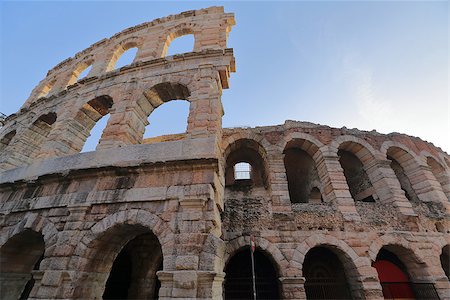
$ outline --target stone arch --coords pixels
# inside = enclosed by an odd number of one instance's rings
[[[262,237],[256,237],[255,235],[254,239],[256,247],[266,252],[270,257],[273,262],[276,269],[280,277],[292,276],[292,273],[298,271],[291,268],[288,261],[281,251],[279,250],[277,246],[266,239]],[[241,249],[251,244],[250,236],[242,236],[226,242],[223,256],[224,266],[225,267],[231,257]]]
[[[45,243],[46,253],[50,253],[53,249],[57,241],[58,231],[56,227],[51,221],[44,217],[42,217],[35,213],[28,213],[18,222],[14,225],[9,227],[4,228],[1,232],[0,237],[0,248],[11,238],[16,235],[26,230],[32,230],[41,233],[43,237]]]
[[[378,197],[374,185],[378,178],[377,161],[381,154],[365,141],[359,138],[351,136],[340,136],[330,144],[330,149],[338,154],[340,163],[344,173],[349,189],[350,193],[355,201],[361,201],[372,202],[379,198]]]
[[[393,253],[404,263],[407,268],[412,280],[430,280],[429,266],[423,258],[419,256],[420,251],[415,244],[407,241],[403,236],[395,235],[383,235],[371,243],[369,250],[369,256],[374,263],[380,250],[384,248],[389,251]]]
[[[344,135],[338,137],[331,142],[329,146],[330,150],[336,153],[340,150],[345,150],[351,152],[365,165],[370,165],[376,163],[376,159],[384,159],[383,155],[379,151],[374,148],[366,141],[360,138],[353,136],[348,135]]]
[[[163,35],[165,38],[162,45],[161,57],[165,57],[166,56],[171,43],[175,39],[185,35],[192,34],[194,37],[194,47],[193,51],[197,50],[199,46],[198,39],[197,27],[196,24],[192,23],[182,23],[168,29],[166,35]]]
[[[41,154],[41,149],[47,140],[50,133],[55,126],[54,125],[57,119],[57,114],[54,112],[48,112],[48,113],[37,116],[29,127],[20,132],[10,145],[13,147],[14,151],[10,160],[14,160],[19,165],[24,163],[29,163]]]
[[[69,124],[72,130],[80,130],[70,139],[66,139],[69,137],[63,137],[66,141],[71,141],[71,148],[73,148],[75,152],[81,151],[83,147],[90,135],[91,131],[98,121],[110,113],[114,103],[113,98],[108,95],[102,95],[96,97],[85,103],[82,106],[76,113],[73,119]],[[72,135],[74,133],[71,131]]]
[[[225,166],[225,184],[229,186],[233,185],[237,182],[234,173],[234,167],[237,163],[244,162],[251,164],[251,171],[250,182],[247,182],[254,186],[262,186],[269,187],[269,169],[267,159],[267,154],[265,149],[257,140],[253,139],[242,138],[235,140],[225,148],[223,156],[225,161],[224,168]]]
[[[115,66],[120,57],[127,51],[132,48],[138,48],[138,52],[135,57],[133,61],[134,63],[137,59],[140,51],[143,44],[143,38],[141,37],[132,36],[122,40],[116,45],[108,56],[109,60],[107,64],[106,71],[107,72],[111,71],[115,69]]]
[[[50,80],[46,80],[46,81],[42,86],[40,89],[39,93],[36,98],[46,97],[51,91],[53,87],[57,81],[57,78],[55,77]]]
[[[2,280],[0,280],[0,296],[4,299],[18,299],[21,294],[25,297],[28,297],[34,285],[33,270],[39,270],[42,266],[41,262],[51,255],[56,246],[58,235],[58,231],[53,223],[46,218],[42,217],[35,213],[27,213],[20,221],[11,226],[3,228],[0,233],[0,255],[2,275]],[[13,266],[8,267],[8,264],[13,264]],[[8,222],[7,218],[4,223]]]
[[[427,165],[429,166],[434,177],[437,181],[442,189],[442,190],[450,202],[450,173],[438,159],[431,155],[426,155],[425,157]]]
[[[287,145],[293,141],[300,141],[299,147],[306,152],[313,158],[315,158],[317,164],[319,162],[315,155],[323,156],[322,155],[320,148],[324,147],[324,144],[317,139],[311,135],[305,133],[299,132],[287,132],[284,137],[283,141],[279,145],[279,150],[282,151],[286,149]]]
[[[405,146],[397,142],[384,142],[381,150],[386,154],[386,158],[391,161],[390,165],[398,180],[401,188],[404,192],[406,197],[411,201],[417,200],[423,187],[424,176],[419,159],[412,151]]]
[[[79,77],[80,74],[89,67],[93,65],[94,64],[94,60],[92,55],[85,57],[78,62],[71,73],[68,81],[66,85],[66,87],[70,86],[74,84],[78,81]],[[86,77],[90,76],[88,74]]]
[[[340,260],[344,267],[347,278],[353,297],[357,299],[364,299],[366,295],[371,293],[370,289],[376,289],[375,293],[382,289],[369,284],[373,280],[373,276],[376,276],[375,271],[371,266],[368,258],[359,256],[350,246],[343,241],[332,236],[321,234],[317,234],[311,236],[299,244],[294,251],[294,252],[291,262],[291,267],[299,270],[303,277],[303,265],[307,254],[312,248],[322,247],[332,251]],[[365,287],[366,281],[370,287]]]
[[[319,172],[317,166],[323,158],[322,154],[319,147],[323,146],[320,142],[317,144],[305,139],[297,137],[286,142],[283,150],[284,158],[284,164],[288,185],[290,199],[292,203],[301,202],[309,202],[314,198],[315,202],[321,202],[322,195],[324,195],[324,185],[321,183],[327,181],[327,177],[326,172]],[[320,195],[311,195],[314,193]]]
[[[175,241],[174,234],[169,224],[151,212],[139,209],[130,209],[132,210],[121,211],[104,218],[91,227],[91,228],[81,239],[74,252],[74,256],[72,259],[72,264],[78,271],[76,281],[78,286],[74,291],[74,298],[88,298],[101,297],[103,293],[105,284],[114,261],[122,248],[135,238],[145,234],[150,234],[154,235],[159,243],[165,270],[173,268],[174,260],[172,256],[175,246]]]
[[[162,80],[157,83],[153,83],[149,88],[144,88],[144,93],[140,92],[135,107],[137,108],[139,117],[142,121],[133,129],[136,130],[136,139],[141,142],[143,138],[146,126],[149,124],[147,119],[153,111],[164,103],[174,100],[185,100],[191,103],[190,106],[191,107],[188,119],[188,126],[189,124],[189,118],[191,118],[192,111],[191,90],[185,80],[170,80],[164,81]]]
[[[9,145],[16,134],[16,130],[14,129],[12,130],[11,130],[4,135],[3,136],[0,140],[0,151],[3,151]]]

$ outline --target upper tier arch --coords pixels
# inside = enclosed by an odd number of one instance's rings
[[[133,62],[135,64],[164,57],[168,46],[173,39],[187,33],[193,33],[195,37],[195,43],[194,52],[199,52],[209,49],[217,50],[226,48],[228,35],[235,22],[233,13],[225,13],[223,7],[211,7],[203,9],[188,11],[147,22],[126,29],[109,38],[101,40],[60,63],[48,71],[47,75],[33,90],[22,108],[27,108],[39,98],[56,95],[77,82],[77,77],[81,70],[91,65],[92,69],[83,81],[93,77],[98,77],[112,71],[118,56],[130,47],[137,47],[139,50]],[[211,16],[205,18],[206,14]]]

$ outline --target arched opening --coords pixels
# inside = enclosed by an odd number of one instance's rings
[[[108,121],[110,116],[110,114],[101,117],[95,124],[92,128],[89,133],[89,135],[86,140],[83,147],[80,152],[82,153],[91,151],[95,151],[96,148],[101,138],[103,132],[106,127]]]
[[[228,147],[225,154],[232,149],[234,149],[226,156],[225,177],[225,185],[228,187],[234,187],[251,186],[255,187],[262,186],[267,186],[267,167],[261,153],[264,153],[262,147],[255,141],[247,139],[242,139],[233,143],[233,145]]]
[[[96,150],[95,149],[100,139],[109,118],[108,116],[113,104],[113,101],[111,97],[104,95],[95,98],[84,104],[75,117],[75,121],[79,126],[74,127],[80,131],[75,137],[81,139],[78,143],[76,140],[72,141],[74,145],[78,144],[80,146],[76,146],[77,150],[83,152]]]
[[[3,151],[10,143],[12,139],[16,134],[16,130],[12,130],[3,136],[0,140],[0,151]]]
[[[120,45],[114,52],[110,62],[109,63],[107,67],[106,71],[110,71],[116,69],[118,69],[124,66],[129,65],[133,63],[139,49],[138,48],[136,43],[135,42],[131,42],[123,45]]]
[[[442,248],[442,252],[440,256],[441,265],[448,279],[450,280],[450,245],[447,245]]]
[[[28,161],[32,158],[37,157],[41,148],[42,144],[46,139],[50,132],[57,118],[56,113],[52,112],[41,116],[24,132],[20,138],[20,143],[24,143],[20,155],[25,158],[23,160]]]
[[[379,252],[373,265],[377,272],[383,291],[384,299],[439,299],[438,295],[432,283],[425,282],[426,275],[426,271],[423,265],[416,261],[414,255],[410,250],[394,245],[390,245],[382,248]],[[410,276],[414,273],[414,277]]]
[[[388,154],[387,158],[391,161],[390,165],[396,176],[400,184],[401,188],[404,192],[407,199],[411,201],[415,201],[417,202],[419,200],[408,177],[405,173],[405,171],[398,161],[394,158]]]
[[[317,203],[317,197],[319,200],[319,204],[321,198],[320,191],[317,187],[317,185],[320,181],[315,162],[308,153],[303,150],[296,148],[289,148],[284,151],[284,162],[288,183],[290,199],[292,203],[308,203],[312,195],[314,198],[314,202]]]
[[[47,96],[53,87],[56,82],[56,78],[49,82],[49,83],[44,85],[44,86],[39,93],[37,98],[39,98]]]
[[[185,133],[187,129],[188,119],[189,114],[190,102],[185,100],[173,100],[163,104],[153,111],[148,118],[148,124],[145,128],[144,139],[156,137],[161,136],[176,135]]]
[[[32,273],[33,270],[39,270],[41,260],[42,261],[45,249],[45,243],[41,234],[31,230],[25,230],[11,238],[0,248],[0,267],[2,279],[0,282],[0,299],[28,299],[34,284],[34,279]]]
[[[182,53],[193,52],[195,41],[195,37],[191,28],[184,28],[182,29],[173,31],[168,35],[165,44],[164,42],[163,50],[160,57],[165,57],[169,55],[181,54]]]
[[[83,62],[77,65],[77,66],[73,72],[67,84],[67,86],[73,85],[74,84],[78,81],[86,77],[91,70],[92,68],[92,61],[86,61],[88,62]]]
[[[194,48],[195,39],[193,34],[189,34],[182,36],[175,39],[170,43],[167,53],[167,56],[170,56],[183,53],[192,52]]]
[[[434,176],[441,186],[442,189],[446,196],[450,199],[450,179],[448,175],[447,175],[443,166],[433,158],[431,157],[427,157],[427,164],[429,165]]]
[[[305,290],[307,299],[353,299],[350,291],[345,267],[337,255],[331,250],[324,247],[315,247],[307,252],[303,265],[303,274],[305,278]]]
[[[105,290],[103,295],[103,299],[154,299],[158,295],[160,284],[155,273],[162,269],[162,256],[161,247],[156,237],[152,233],[147,233],[136,237],[125,245],[116,258],[113,264],[112,268],[105,286]]]
[[[350,193],[355,201],[370,202],[375,202],[374,195],[375,192],[373,187],[361,161],[358,158],[358,157],[351,152],[341,149],[338,151],[339,161],[343,169],[346,180],[349,187]]]
[[[141,110],[140,114],[147,116],[149,122],[142,123],[142,128],[136,128],[136,130],[142,132],[142,136],[148,138],[143,143],[151,143],[184,138],[183,134],[175,135],[174,132],[180,133],[185,131],[187,122],[186,118],[187,112],[191,107],[189,102],[190,92],[186,86],[178,83],[164,82],[154,86],[149,90],[144,92],[142,97],[137,102],[137,108]],[[166,137],[149,138],[159,134],[166,134]],[[163,106],[155,112],[153,111],[161,106]],[[186,100],[184,101],[173,101],[175,100]],[[154,120],[154,115],[157,120]]]
[[[245,247],[232,256],[226,265],[225,270],[225,274],[224,289],[225,299],[253,299],[253,290],[251,252],[250,247]],[[256,293],[257,299],[280,299],[278,279],[278,273],[272,261],[263,251],[257,249],[254,253],[255,280],[256,286]]]
[[[87,251],[84,255],[89,261],[81,271],[92,274],[92,277],[86,276],[80,279],[74,292],[74,297],[78,299],[157,299],[160,285],[156,272],[163,269],[163,259],[162,248],[157,237],[148,229],[139,225],[117,225],[109,229],[95,240],[89,244]]]

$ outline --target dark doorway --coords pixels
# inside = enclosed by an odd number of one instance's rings
[[[225,299],[253,299],[252,282],[251,257],[250,247],[245,247],[230,259],[225,269],[226,274],[224,287]],[[260,250],[256,250],[254,254],[255,267],[257,299],[280,299],[277,271],[269,258]]]
[[[0,299],[28,299],[33,288],[35,281],[33,277],[33,270],[39,270],[40,264],[43,258],[45,247],[44,239],[41,233],[28,229],[10,238],[0,249],[0,271],[3,277],[0,281]],[[16,280],[21,277],[24,280]]]
[[[136,237],[125,245],[116,258],[112,266],[110,274],[106,284],[103,299],[158,299],[159,289],[161,285],[156,275],[157,271],[162,269],[163,263],[161,247],[155,235],[151,233],[147,233]]]
[[[110,275],[107,281],[104,294],[102,299],[128,299],[128,291],[130,286],[131,280],[132,262],[129,253],[124,249],[118,256],[115,261],[112,268]]]
[[[305,283],[305,290],[307,299],[352,299],[343,265],[337,255],[327,248],[321,247],[312,248],[307,254],[303,266],[303,273],[306,280]]]

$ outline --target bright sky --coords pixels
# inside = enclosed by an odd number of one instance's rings
[[[399,2],[376,1],[372,2],[255,2],[211,2],[207,1],[159,2],[32,2],[2,1],[0,5],[1,31],[0,111],[8,115],[17,111],[28,97],[31,91],[53,66],[98,41],[129,27],[167,15],[222,4],[227,12],[234,12],[237,23],[230,34],[228,47],[234,48],[238,73],[232,74],[231,88],[224,91],[222,99],[225,111],[223,127],[276,125],[287,119],[306,121],[337,127],[358,128],[364,130],[374,129],[382,133],[399,132],[421,137],[450,153],[449,56],[449,5],[447,1]],[[187,107],[182,100],[159,107],[150,118],[151,135],[184,132],[186,125]],[[173,131],[164,131],[172,125]]]

